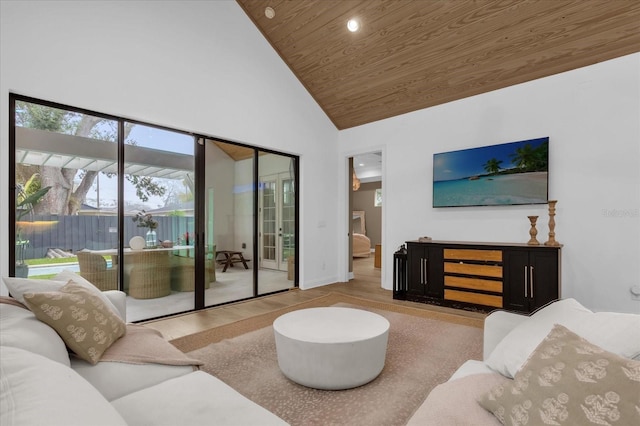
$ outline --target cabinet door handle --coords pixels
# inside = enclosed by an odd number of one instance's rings
[[[528,275],[527,266],[524,266],[524,297],[527,298],[528,296]]]
[[[424,258],[421,258],[420,267],[420,273],[421,275],[420,284],[424,284]]]
[[[530,296],[533,300],[534,294],[534,268],[532,265],[530,268]]]
[[[424,284],[427,285],[428,285],[428,258],[426,259],[424,259]]]

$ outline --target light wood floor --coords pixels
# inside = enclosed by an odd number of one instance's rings
[[[356,258],[353,263],[354,279],[346,283],[337,283],[313,289],[305,290],[294,289],[285,292],[245,301],[162,319],[149,321],[144,324],[161,332],[168,341],[173,339],[257,315],[276,310],[334,292],[344,293],[352,296],[390,303],[406,305],[421,309],[442,311],[471,317],[482,318],[486,315],[481,313],[458,310],[413,302],[394,300],[392,296],[392,291],[381,288],[380,279],[380,269],[373,267],[373,256],[366,258]]]

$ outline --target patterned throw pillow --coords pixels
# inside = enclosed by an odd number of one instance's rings
[[[582,338],[561,325],[556,325],[534,351],[522,368],[509,383],[497,386],[479,400],[480,405],[494,414],[501,423],[510,425],[640,425],[640,362],[608,352]]]
[[[69,282],[57,291],[53,291],[37,293],[25,293],[24,298],[27,305],[40,321],[44,322],[56,330],[68,347],[80,358],[92,364],[96,364],[106,349],[126,333],[126,326],[123,320],[92,291],[70,280]]]

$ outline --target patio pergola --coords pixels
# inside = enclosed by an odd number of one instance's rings
[[[16,149],[16,163],[86,170],[110,173],[118,173],[117,147],[115,143],[91,138],[22,127],[16,127],[16,141],[18,141]],[[126,158],[124,174],[181,180],[194,171],[194,158],[190,155],[131,145],[126,145]]]

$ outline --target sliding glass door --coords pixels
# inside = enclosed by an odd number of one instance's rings
[[[195,273],[195,256],[194,239],[195,233],[194,210],[194,199],[196,195],[194,187],[195,166],[194,155],[194,137],[186,134],[136,123],[124,122],[124,187],[123,194],[124,250],[121,263],[124,270],[123,289],[128,295],[128,308],[132,320],[151,318],[194,309]],[[170,303],[157,303],[168,296],[172,297]]]
[[[13,116],[12,114],[11,140],[15,161],[13,180],[16,195],[10,204],[15,210],[15,228],[12,236],[16,254],[10,257],[15,263],[14,276],[36,279],[51,278],[66,269],[81,275],[101,290],[119,289],[116,249],[119,241],[117,208],[120,202],[118,190],[118,121],[106,117],[11,97]]]
[[[206,196],[206,230],[205,239],[208,249],[208,261],[216,271],[215,280],[211,288],[205,292],[205,306],[211,306],[227,302],[254,297],[254,258],[253,254],[254,228],[254,149],[225,142],[207,139],[205,143],[205,173],[204,177]]]
[[[297,239],[297,157],[285,155],[93,112],[10,94],[12,117],[10,129],[10,148],[15,156],[10,179],[16,190],[9,202],[15,223],[9,233],[14,249],[9,256],[14,275],[38,279],[51,278],[66,268],[103,291],[118,289],[127,293],[127,316],[129,321],[140,321],[249,298],[294,287],[297,281],[295,272]]]
[[[262,294],[285,290],[295,286],[295,243],[296,239],[295,158],[257,150],[252,148],[215,140],[207,140],[205,176],[207,198],[206,205],[206,240],[217,266],[216,282],[211,291],[207,291],[206,304],[210,305],[253,297]],[[265,177],[256,178],[265,172]]]
[[[267,293],[284,289],[293,285],[295,274],[296,208],[295,159],[290,157],[271,153],[263,153],[259,158],[259,219],[258,223],[260,279],[259,283],[259,293]]]

